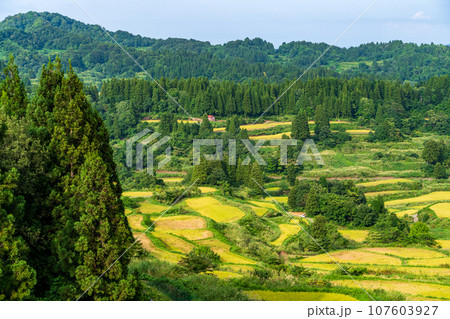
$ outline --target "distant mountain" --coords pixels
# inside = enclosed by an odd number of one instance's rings
[[[127,49],[147,71],[157,78],[164,76],[170,78],[207,77],[211,79],[242,81],[254,79],[278,81],[295,78],[319,56],[329,46],[324,43],[296,42],[284,43],[277,49],[270,43],[258,38],[232,41],[221,45],[213,45],[208,42],[174,38],[164,40],[148,38],[122,31],[110,32],[113,38]],[[0,23],[0,61],[5,61],[11,52],[15,55],[16,61],[25,77],[31,79],[36,78],[42,65],[58,54],[66,65],[70,59],[73,66],[81,75],[85,81],[99,81],[105,78],[142,76],[141,71],[104,32],[100,26],[86,24],[55,13],[29,12],[8,17]],[[447,74],[450,67],[450,47],[443,45],[419,45],[397,41],[386,43],[371,43],[349,48],[332,47],[308,76],[335,76],[339,74],[354,76],[365,74],[378,77],[400,80],[422,81],[432,76]]]

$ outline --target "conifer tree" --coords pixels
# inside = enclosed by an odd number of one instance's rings
[[[28,248],[22,237],[17,234],[16,225],[19,215],[22,215],[24,206],[23,199],[15,196],[14,191],[17,187],[18,171],[14,168],[6,172],[2,167],[0,162],[0,300],[21,300],[30,296],[32,288],[36,285],[36,271],[31,267],[27,261],[27,254]],[[0,147],[3,147],[3,135],[6,130],[6,125],[0,125]]]
[[[4,70],[5,78],[0,87],[0,108],[3,109],[3,112],[8,115],[15,115],[21,117],[25,115],[28,102],[24,83],[20,79],[17,67],[14,62],[14,58],[13,55],[10,55],[8,64]]]
[[[314,120],[316,125],[314,131],[321,141],[322,140],[330,136],[331,133],[329,119],[325,108],[323,105],[319,105],[316,109],[315,116]]]
[[[208,136],[213,133],[213,128],[211,123],[210,122],[206,113],[205,112],[202,118],[202,122],[200,128],[199,134],[204,137]]]
[[[296,139],[300,141],[311,138],[309,126],[308,121],[308,117],[305,111],[304,110],[300,110],[300,111],[294,119],[292,123],[292,125],[291,138]]]

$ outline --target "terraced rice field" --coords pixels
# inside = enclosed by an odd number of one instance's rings
[[[169,249],[170,250],[175,251],[186,254],[190,252],[194,247],[194,245],[182,239],[170,234],[164,232],[160,232],[154,231],[156,232],[152,232],[152,235],[156,237],[165,243]]]
[[[366,187],[372,187],[380,185],[384,185],[402,183],[409,183],[413,182],[412,180],[408,179],[401,178],[398,178],[394,179],[387,179],[374,181],[370,182],[360,183],[355,186]]]
[[[197,216],[185,215],[179,215],[175,216],[171,216],[163,217],[157,220],[155,224],[155,231],[159,232],[163,232],[176,235],[182,237],[186,238],[189,240],[198,240],[205,239],[213,237],[213,233],[209,230],[206,229],[206,221],[202,218]]]
[[[421,266],[439,267],[443,265],[450,265],[450,257],[446,257],[444,258],[434,258],[416,259],[408,260],[407,263],[408,265]]]
[[[284,292],[261,290],[255,291],[248,291],[247,294],[249,297],[255,300],[272,301],[357,301],[357,299],[347,295],[335,293],[317,292]]]
[[[211,193],[216,192],[217,190],[216,188],[208,187],[198,187],[200,190],[202,194]]]
[[[177,177],[165,177],[167,178],[163,178],[161,179],[165,182],[163,183],[178,183],[183,181],[183,178]]]
[[[395,266],[397,267],[388,267],[390,268],[382,267],[368,267],[369,270],[373,270],[380,271],[382,272],[386,270],[395,272],[411,274],[421,276],[439,276],[443,277],[450,276],[450,268],[441,268],[419,267]]]
[[[168,216],[162,217],[157,220],[155,224],[155,231],[181,230],[180,229],[190,230],[206,228],[206,221],[202,218],[198,216],[186,215],[177,215],[175,216]]]
[[[253,206],[251,207],[253,211],[254,211],[256,215],[262,217],[260,216],[264,216],[267,213],[268,209],[269,208],[261,207]]]
[[[369,129],[350,129],[345,131],[347,132],[347,133],[355,135],[363,135],[368,134],[373,131]]]
[[[394,213],[398,216],[397,217],[401,218],[402,217],[406,214],[407,215],[413,215],[417,213],[420,209],[407,209],[409,210],[405,210]]]
[[[277,139],[281,139],[283,135],[287,135],[289,138],[291,134],[291,132],[284,132],[286,133],[281,133],[269,135],[250,136],[249,137],[250,140],[264,140]]]
[[[252,201],[248,201],[252,204],[261,207],[263,207],[275,210],[280,210],[280,208],[272,202],[253,201]]]
[[[441,245],[442,249],[450,249],[450,240],[437,240],[438,244]]]
[[[439,192],[434,192],[424,195],[416,197],[411,198],[388,201],[384,204],[387,206],[393,206],[406,204],[415,203],[429,202],[446,201],[450,201],[450,191],[437,191]]]
[[[202,197],[200,198],[192,198],[186,200],[187,205],[199,213],[203,215],[212,219],[217,222],[230,222],[235,221],[243,217],[245,214],[243,211],[235,207],[223,204],[214,198],[210,197]]]
[[[141,213],[145,214],[160,213],[164,211],[169,207],[167,206],[166,206],[155,204],[148,202],[141,202],[140,205],[139,209]]]
[[[391,191],[386,191],[372,192],[368,192],[364,194],[366,197],[371,198],[378,196],[382,196],[396,194],[401,193],[406,191],[397,190],[393,190]]]
[[[253,124],[241,125],[239,128],[249,130],[247,131],[256,130],[267,129],[275,127],[282,125],[291,125],[291,122],[265,122],[267,123]],[[214,132],[225,132],[226,129],[224,128],[214,128]]]
[[[450,218],[450,203],[439,203],[430,207],[436,214],[439,218]],[[450,201],[450,198],[449,199]]]
[[[270,198],[271,197],[264,199],[267,200],[272,200],[272,199],[279,203],[287,204],[288,200],[288,196],[273,196]]]
[[[413,258],[417,259],[428,258],[439,258],[448,257],[445,254],[438,252],[426,249],[416,248],[402,248],[380,247],[374,248],[363,248],[364,251],[376,252],[377,253],[393,255],[398,256],[404,258]]]
[[[143,217],[143,215],[129,215],[128,217],[127,215],[128,222],[130,227],[135,230],[144,230],[147,228],[142,225]]]
[[[329,254],[338,262],[341,263],[364,264],[394,265],[401,265],[402,261],[399,259],[394,257],[358,250],[345,250],[341,251],[335,252]],[[324,262],[333,263],[334,261],[326,254],[321,254],[314,256],[305,258],[300,262],[304,263],[319,262]]]
[[[278,225],[281,231],[281,236],[271,243],[276,246],[281,246],[286,239],[296,234],[301,230],[299,226],[294,224],[282,224]]]
[[[385,280],[358,280],[358,283],[356,283],[352,280],[337,280],[332,282],[333,284],[356,288],[360,286],[357,284],[359,284],[366,289],[382,289],[392,291],[397,291],[406,294],[410,295],[427,297],[440,298],[450,299],[450,291],[449,286],[435,284],[416,282],[411,281]]]
[[[143,248],[148,251],[155,257],[158,259],[169,262],[173,263],[177,263],[181,260],[182,256],[181,254],[177,254],[166,251],[159,248],[155,246],[149,238],[144,234],[144,235],[139,238],[139,242],[141,243]],[[142,234],[140,233],[133,233],[133,237],[137,238]]]
[[[153,196],[153,192],[149,191],[132,191],[128,192],[123,192],[123,194],[121,195],[134,198],[139,197],[149,197]]]
[[[231,246],[216,239],[207,239],[205,240],[198,241],[198,245],[204,245],[210,247],[213,251],[219,255],[223,263],[244,264],[256,264],[256,262],[248,258],[238,255],[234,253],[230,252]]]
[[[356,242],[363,242],[367,237],[369,232],[366,230],[339,230],[339,231],[342,235],[344,237],[350,240],[352,240]]]
[[[213,233],[209,230],[203,229],[178,229],[176,230],[170,230],[166,232],[172,234],[173,234],[193,241],[205,239],[214,237]]]

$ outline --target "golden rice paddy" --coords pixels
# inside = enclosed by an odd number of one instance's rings
[[[272,199],[279,203],[287,204],[288,200],[288,196],[273,196],[271,197],[265,199],[267,200],[271,200],[272,202]]]
[[[447,257],[443,258],[431,258],[417,259],[407,260],[407,264],[409,265],[424,266],[428,266],[433,267],[445,265],[450,265],[450,257]]]
[[[398,178],[394,179],[387,179],[374,181],[370,182],[360,183],[355,186],[370,187],[381,185],[393,184],[402,183],[409,183],[413,182],[412,180],[408,179],[401,178]]]
[[[396,194],[401,193],[406,191],[395,190],[391,190],[393,191],[386,191],[372,192],[368,192],[364,194],[366,197],[370,197],[370,198],[378,196],[382,196]]]
[[[281,246],[286,239],[296,234],[301,230],[299,226],[294,224],[282,224],[278,225],[281,231],[281,236],[271,243],[276,246]]]
[[[253,206],[251,207],[254,212],[257,216],[263,216],[267,213],[268,209],[269,208],[261,207]]]
[[[393,291],[397,291],[401,293],[418,296],[428,297],[443,298],[450,299],[450,291],[449,286],[435,284],[416,282],[411,281],[385,280],[358,280],[358,283],[356,283],[352,280],[337,280],[332,282],[333,284],[356,288],[360,285],[366,289],[381,289]]]
[[[450,191],[437,191],[439,192],[434,192],[424,195],[416,197],[411,198],[403,199],[388,201],[384,204],[387,206],[392,206],[405,204],[414,203],[430,202],[437,201],[450,201]]]
[[[140,212],[144,214],[159,213],[165,211],[168,207],[169,206],[164,206],[151,203],[147,202],[141,202],[139,208],[138,208]]]
[[[329,254],[338,262],[341,263],[364,264],[397,265],[401,265],[402,261],[399,259],[394,257],[358,250],[345,250],[341,251],[335,252]],[[305,258],[301,262],[307,263],[316,262],[326,262],[333,263],[334,261],[326,254],[321,254],[314,256]]]
[[[203,229],[178,229],[174,230],[169,230],[165,232],[176,235],[193,241],[205,239],[214,237],[213,233],[209,230]]]
[[[180,261],[182,257],[182,255],[180,254],[172,253],[161,249],[155,246],[149,238],[144,234],[139,239],[144,249],[148,251],[155,257],[158,259],[169,262],[176,263]],[[142,234],[140,233],[133,233],[133,237],[137,238]]]
[[[199,198],[191,198],[186,200],[187,205],[193,209],[201,214],[214,220],[217,222],[230,222],[235,221],[243,217],[245,214],[243,211],[235,207],[223,204],[214,198],[210,197],[201,197]]]
[[[157,231],[178,230],[183,229],[188,230],[192,230],[206,228],[206,221],[202,217],[189,215],[178,215],[174,216],[161,217],[157,220],[155,224],[155,230]]]
[[[230,251],[231,246],[216,239],[207,239],[205,240],[198,241],[198,245],[204,245],[210,247],[213,251],[219,255],[223,263],[246,264],[256,264],[256,262],[250,259],[236,254],[231,252]]]
[[[261,290],[257,290],[255,291],[248,291],[247,294],[250,298],[257,300],[270,301],[357,301],[357,299],[347,295],[337,293],[315,292],[284,292]]]
[[[447,257],[446,255],[439,252],[434,251],[426,249],[416,248],[403,248],[381,247],[377,247],[375,248],[363,248],[364,251],[376,252],[377,253],[388,254],[398,256],[404,258],[438,258]]]
[[[163,183],[178,183],[183,181],[183,178],[177,177],[165,177],[167,178],[163,178],[161,179],[165,182]]]
[[[202,194],[208,193],[212,193],[217,191],[217,189],[216,188],[208,187],[198,187],[200,190]]]
[[[436,214],[439,218],[450,218],[450,203],[439,203],[430,207]],[[450,196],[449,199],[450,201]]]
[[[356,242],[362,242],[366,239],[368,235],[368,231],[366,230],[349,230],[343,229],[338,231],[342,234],[342,236],[350,240],[352,240]]]
[[[144,230],[147,228],[142,225],[143,217],[143,215],[129,215],[127,217],[129,225],[132,229],[139,230]]]
[[[253,201],[251,201],[249,202],[252,203],[252,204],[261,207],[263,207],[275,210],[279,210],[279,207],[272,202]]]
[[[134,198],[137,197],[151,197],[153,194],[153,192],[149,191],[132,191],[128,192],[123,192],[123,194],[121,195]]]
[[[165,243],[170,250],[177,251],[186,254],[190,252],[194,247],[194,245],[182,239],[170,234],[164,232],[160,232],[154,231],[156,232],[152,232],[152,235],[158,238]]]
[[[438,243],[442,248],[443,249],[450,249],[450,240],[436,240]]]

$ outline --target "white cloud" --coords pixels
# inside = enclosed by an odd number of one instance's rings
[[[411,17],[410,18],[410,19],[415,20],[426,20],[431,18],[431,16],[426,15],[423,11],[419,11],[417,12]]]

